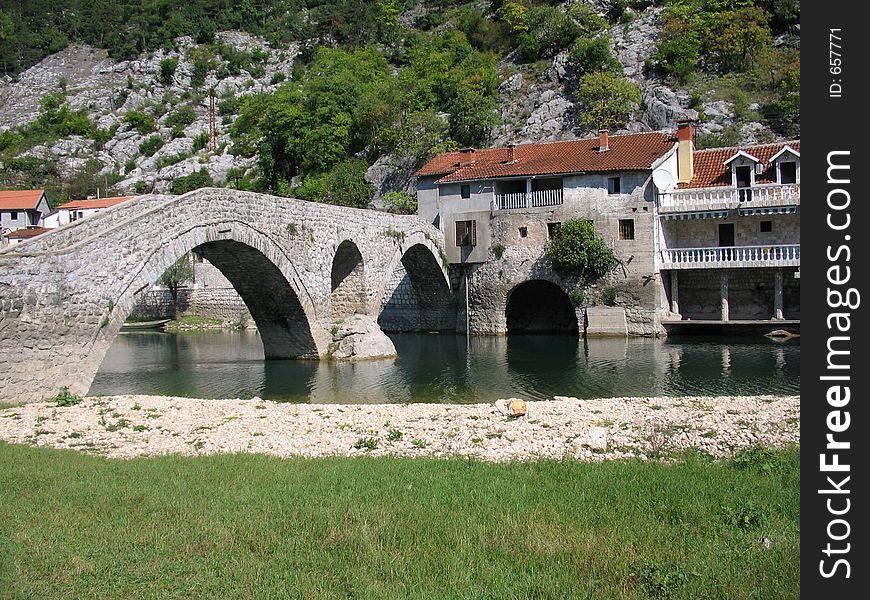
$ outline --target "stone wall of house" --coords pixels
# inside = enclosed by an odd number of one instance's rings
[[[773,318],[775,309],[774,299],[776,268],[740,268],[738,269],[712,269],[680,270],[678,274],[679,304],[680,313],[684,319],[703,320],[717,320],[721,319],[722,277],[723,272],[727,273],[727,295],[729,310],[729,319],[734,320],[765,320]],[[795,268],[783,268],[783,316],[787,319],[800,319],[800,297],[799,292],[800,280],[794,277]]]
[[[725,219],[661,220],[665,244],[669,248],[719,247],[719,225],[730,223],[734,224],[735,246],[755,246],[789,244],[798,244],[800,240],[800,217],[798,213],[782,215],[763,215],[743,216]],[[771,232],[760,231],[762,221],[771,221]]]
[[[572,302],[580,331],[584,330],[586,306],[602,304],[609,300],[607,288],[616,288],[615,305],[625,308],[628,330],[631,335],[655,335],[664,333],[657,316],[661,298],[661,287],[655,267],[654,198],[648,176],[644,173],[620,172],[622,194],[608,194],[607,177],[601,174],[565,178],[564,204],[552,207],[508,210],[494,213],[489,222],[491,244],[489,261],[469,268],[470,315],[471,331],[478,334],[505,334],[508,329],[506,312],[509,297],[519,285],[532,280],[548,281],[558,286]],[[603,279],[590,286],[584,286],[574,278],[564,278],[554,271],[545,251],[553,226],[575,218],[592,220],[598,232],[613,250],[620,264]],[[620,220],[632,221],[634,239],[620,239]]]

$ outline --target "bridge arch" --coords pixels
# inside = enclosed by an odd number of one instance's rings
[[[378,323],[384,331],[423,331],[455,329],[455,316],[452,311],[452,298],[449,279],[446,272],[446,267],[436,244],[421,232],[406,237],[400,244],[388,266],[380,295],[380,308],[378,314]]]
[[[173,232],[170,237],[154,239],[138,263],[129,265],[130,276],[124,277],[120,290],[91,290],[96,295],[118,293],[101,327],[89,346],[82,349],[85,354],[82,367],[72,379],[70,389],[77,393],[85,393],[122,325],[139,301],[140,295],[150,288],[167,269],[188,252],[194,251],[213,264],[230,282],[245,303],[259,330],[266,359],[287,358],[317,358],[325,354],[329,335],[317,327],[317,316],[311,297],[296,273],[296,268],[288,254],[271,237],[247,224],[238,221],[195,225],[181,232]]]
[[[579,335],[579,326],[575,309],[567,293],[556,283],[543,279],[532,279],[520,283],[510,290],[507,297],[505,315],[508,335],[531,333],[560,333]]]
[[[365,262],[358,246],[353,240],[345,239],[339,245],[333,257],[330,279],[330,299],[332,307],[333,317],[337,318],[366,312],[368,299],[366,281]]]

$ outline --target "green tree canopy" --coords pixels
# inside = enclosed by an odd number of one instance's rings
[[[612,251],[596,231],[591,221],[580,219],[571,219],[560,226],[553,236],[546,250],[547,256],[551,259],[556,270],[567,274],[579,276],[590,282],[600,279],[618,263]]]
[[[630,119],[634,111],[638,109],[641,99],[640,91],[636,85],[616,74],[611,72],[596,71],[586,74],[581,78],[576,96],[582,105],[581,121],[585,124],[607,129],[623,125]]]

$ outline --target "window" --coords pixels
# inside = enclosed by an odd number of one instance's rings
[[[619,222],[618,240],[635,240],[634,231],[634,219],[620,219]]]
[[[780,183],[785,184],[793,184],[797,182],[796,162],[789,161],[779,163],[780,175]]]
[[[760,224],[760,232],[772,232],[772,221],[761,221]]]
[[[525,227],[519,227],[518,229],[519,237],[522,238],[526,238],[528,235],[528,228],[524,226]]]
[[[561,224],[559,221],[554,223],[547,223],[547,229],[548,239],[552,239],[558,232],[560,228]]]
[[[13,220],[17,220],[18,218],[18,211],[11,211],[10,214],[10,219]]]
[[[461,188],[461,198],[464,199],[469,199],[470,197],[470,185],[462,185]]]
[[[608,194],[617,194],[621,193],[621,184],[620,177],[609,177],[608,180]]]
[[[470,220],[472,221],[456,221],[456,247],[467,246],[476,246],[476,221]]]

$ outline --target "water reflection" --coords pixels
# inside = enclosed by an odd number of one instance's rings
[[[137,332],[117,336],[91,388],[90,394],[140,393],[197,397],[260,397],[291,402],[334,403],[482,402],[512,396],[534,399],[549,399],[556,395],[595,397],[777,393],[799,393],[799,342],[773,343],[764,338],[607,338],[586,340],[564,336],[471,337],[455,335],[411,334],[391,335],[399,355],[395,359],[346,363],[282,360],[264,361],[261,340],[256,332],[185,332],[176,334]]]

